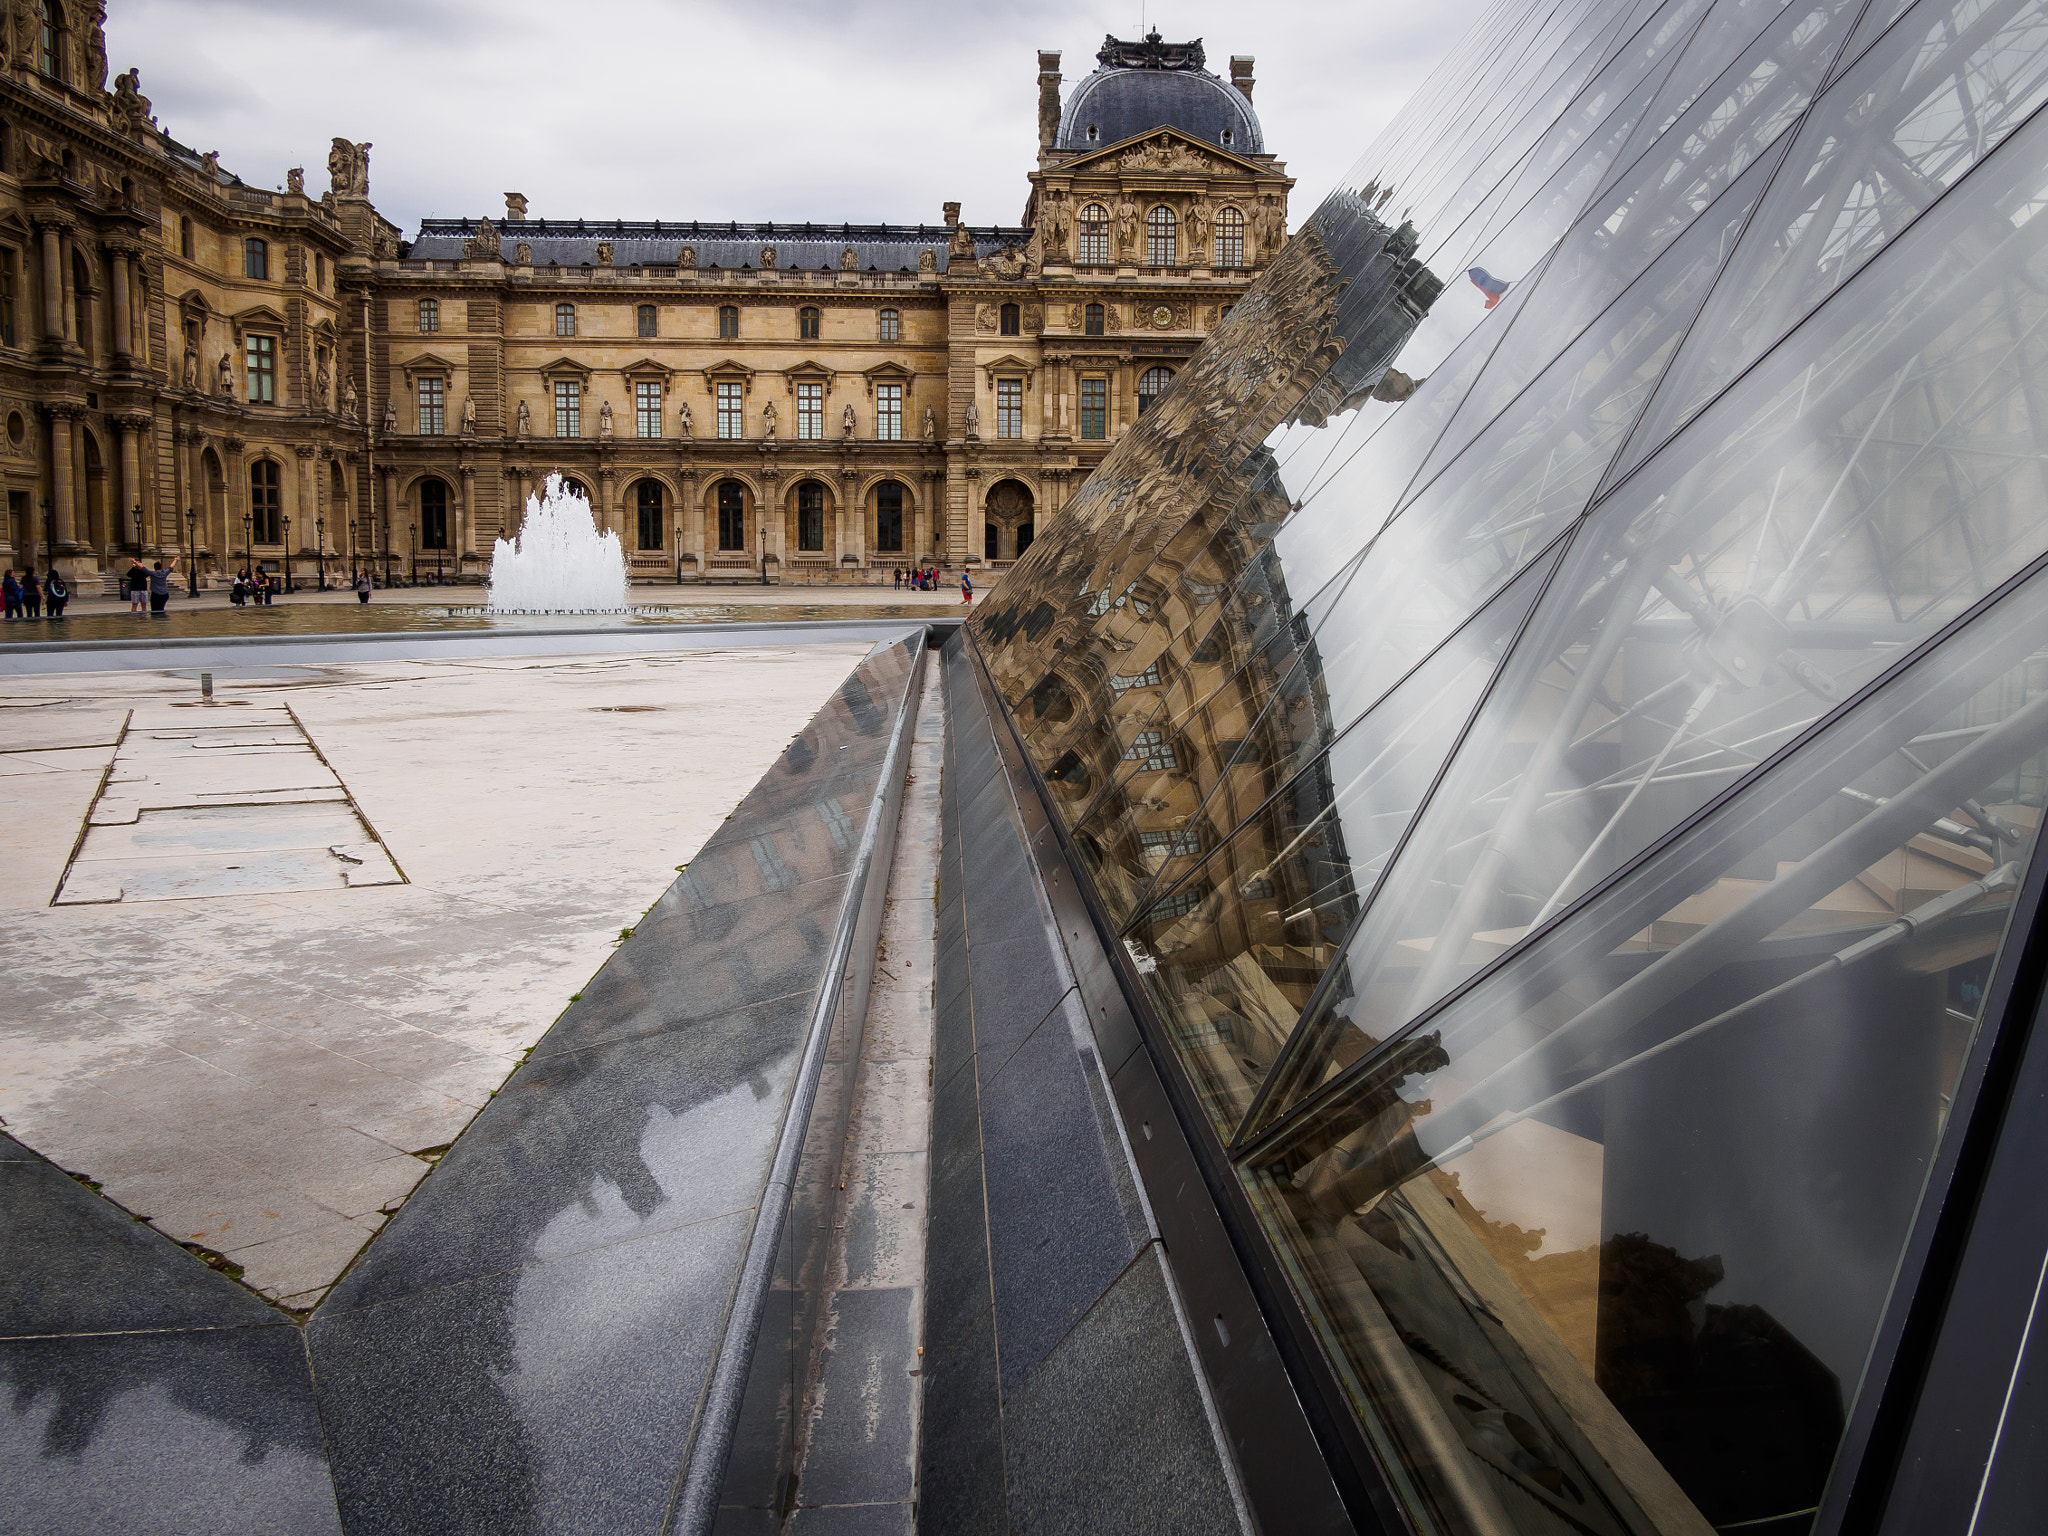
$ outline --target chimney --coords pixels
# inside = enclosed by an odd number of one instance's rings
[[[949,229],[959,225],[961,205],[959,201],[948,201],[943,204],[944,222]]]
[[[506,217],[508,222],[524,222],[527,217],[527,198],[523,193],[509,192],[504,194],[506,206]]]
[[[1248,101],[1252,99],[1255,82],[1254,77],[1254,56],[1246,55],[1232,55],[1230,61],[1231,83]]]
[[[1039,151],[1042,157],[1053,148],[1057,135],[1061,108],[1059,88],[1061,81],[1059,52],[1040,50],[1037,55],[1039,68],[1038,81],[1039,88],[1038,111]]]

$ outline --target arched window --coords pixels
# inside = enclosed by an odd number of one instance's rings
[[[727,480],[719,482],[716,492],[718,523],[718,548],[722,551],[742,551],[746,548],[744,510],[744,489],[738,481]]]
[[[1147,216],[1147,249],[1146,264],[1155,267],[1171,267],[1177,264],[1177,219],[1173,210],[1163,205],[1153,207]]]
[[[1173,378],[1172,370],[1162,367],[1152,367],[1141,376],[1138,387],[1138,409],[1142,413],[1168,388]]]
[[[575,305],[569,303],[558,303],[555,308],[555,334],[560,337],[574,337],[577,333],[577,317]]]
[[[883,483],[876,489],[876,526],[875,549],[879,552],[902,552],[904,548],[903,523],[904,489],[901,484],[892,481]]]
[[[253,543],[275,545],[281,543],[281,482],[280,467],[273,459],[256,459],[250,464],[250,538]]]
[[[1226,207],[1219,212],[1216,223],[1216,265],[1220,268],[1237,268],[1245,266],[1244,215],[1239,209]]]
[[[636,488],[638,547],[641,551],[661,551],[666,547],[664,523],[664,507],[663,488],[659,482],[644,478]]]
[[[245,241],[245,278],[267,280],[268,276],[267,241],[256,237],[247,237]]]
[[[800,553],[822,553],[824,549],[824,489],[818,482],[806,480],[797,486],[797,546]]]
[[[884,342],[896,342],[900,340],[900,317],[898,309],[886,308],[880,311],[878,339]]]
[[[727,305],[719,307],[718,316],[718,334],[720,339],[737,339],[739,335],[739,311],[736,306]]]
[[[655,305],[640,305],[637,309],[637,334],[643,338],[651,338],[657,336],[657,311]]]
[[[180,217],[180,253],[183,258],[190,259],[194,257],[194,236],[193,223],[190,217]]]
[[[421,334],[437,333],[439,329],[439,308],[437,300],[431,298],[418,300],[418,329]]]
[[[1089,336],[1100,336],[1104,334],[1105,326],[1105,309],[1101,303],[1091,303],[1085,306],[1084,317],[1084,333]]]
[[[999,318],[999,330],[1002,335],[1017,336],[1021,331],[1021,310],[1017,304],[1005,304],[1000,307]]]
[[[1082,210],[1078,223],[1078,241],[1077,262],[1084,265],[1106,265],[1109,261],[1109,214],[1102,204],[1090,204]]]
[[[40,64],[42,73],[59,83],[64,83],[63,56],[60,40],[63,24],[63,14],[56,0],[41,0],[39,39]]]
[[[805,306],[799,310],[799,332],[801,340],[815,340],[819,338],[820,322],[820,312],[817,307]]]
[[[1034,537],[1034,525],[1027,521],[1019,525],[1016,531],[1016,552],[1018,557],[1022,557],[1030,547]]]
[[[438,478],[430,477],[420,481],[418,488],[419,516],[419,547],[424,550],[439,551],[449,549],[448,524],[448,506],[449,492],[447,484]]]

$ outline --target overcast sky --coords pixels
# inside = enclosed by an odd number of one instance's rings
[[[1139,5],[1029,0],[988,8],[891,0],[583,0],[108,0],[110,68],[137,67],[160,124],[256,186],[281,187],[287,167],[305,166],[309,191],[326,189],[326,152],[332,136],[372,141],[371,195],[382,212],[410,233],[422,216],[502,215],[504,191],[525,191],[534,217],[939,222],[943,200],[959,198],[970,223],[1013,223],[1020,217],[1035,149],[1036,48],[1061,49],[1067,90],[1089,71],[1104,32],[1140,36]],[[1203,37],[1211,69],[1226,76],[1229,54],[1257,55],[1256,97],[1267,141],[1297,178],[1296,219],[1306,214],[1479,14],[1479,0],[1364,7],[1268,0],[1263,5],[1149,2],[1146,18],[1170,40]]]

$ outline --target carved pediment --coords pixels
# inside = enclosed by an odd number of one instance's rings
[[[632,380],[657,380],[665,384],[672,378],[673,368],[651,357],[644,357],[620,370],[623,376]]]
[[[1024,375],[1027,389],[1039,365],[1011,354],[1007,354],[1000,358],[981,362],[979,366],[984,369],[990,390],[994,391],[996,379],[1000,376]]]
[[[287,328],[286,316],[272,306],[259,304],[234,313],[230,318],[236,340],[239,342],[245,329],[250,328],[283,330]]]
[[[571,379],[581,382],[587,382],[591,376],[590,368],[576,359],[567,355],[560,355],[550,362],[543,365],[538,371],[542,377],[550,381],[557,379]]]
[[[399,364],[404,374],[408,390],[412,390],[416,377],[425,376],[452,377],[457,364],[429,351],[403,360]]]
[[[739,381],[743,386],[743,394],[750,394],[755,370],[734,359],[728,358],[701,370],[708,383]]]
[[[900,383],[905,385],[907,394],[915,376],[912,370],[894,361],[886,361],[863,370],[866,393],[872,399],[876,383]]]
[[[787,392],[793,394],[796,383],[800,381],[822,383],[829,392],[836,379],[836,373],[813,360],[806,360],[783,370]]]
[[[1153,176],[1165,174],[1259,176],[1271,171],[1233,153],[1169,128],[1158,128],[1087,153],[1057,168],[1060,175],[1083,175]]]

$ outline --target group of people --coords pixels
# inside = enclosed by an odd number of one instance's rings
[[[912,568],[896,568],[893,573],[893,586],[897,590],[935,591],[939,589],[941,577],[939,569],[934,566]],[[962,604],[972,604],[972,582],[967,572],[963,571],[960,582]]]
[[[142,614],[146,602],[148,612],[156,616],[165,616],[171,589],[171,578],[180,557],[174,555],[168,567],[159,559],[146,568],[139,557],[131,557],[131,564],[121,583],[129,600],[131,614]]]
[[[60,571],[53,567],[40,581],[32,565],[18,574],[9,567],[0,583],[0,592],[4,592],[5,619],[40,619],[44,617],[62,619],[71,594]]]
[[[245,567],[234,574],[229,595],[231,604],[238,606],[249,604],[264,606],[271,605],[276,594],[283,589],[278,576],[258,569],[253,571]]]

